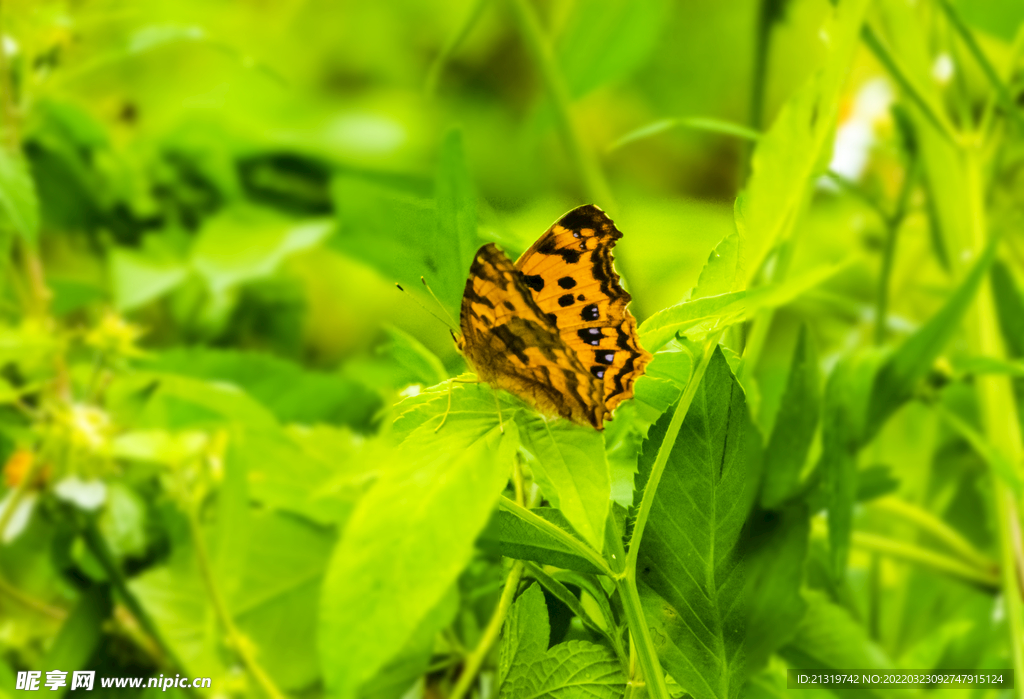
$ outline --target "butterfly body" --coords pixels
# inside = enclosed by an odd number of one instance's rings
[[[474,258],[462,300],[459,348],[480,379],[520,397],[544,413],[601,429],[618,403],[633,396],[633,385],[651,358],[638,342],[635,320],[626,308],[631,296],[621,288],[610,251],[622,234],[599,208],[589,205],[572,210],[549,228],[514,264],[494,243],[481,247]]]

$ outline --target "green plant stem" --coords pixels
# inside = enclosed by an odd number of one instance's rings
[[[472,30],[482,15],[485,7],[489,0],[474,0],[470,8],[456,32],[451,35],[430,67],[426,83],[426,92],[429,97],[435,94],[443,71],[448,61]]]
[[[527,0],[510,0],[510,4],[524,40],[540,71],[553,105],[567,148],[576,168],[580,172],[587,195],[594,202],[607,209],[613,207],[613,197],[609,186],[591,149],[586,146],[573,118],[569,93],[550,44],[542,29],[538,18],[533,8]]]
[[[659,662],[653,640],[643,610],[638,591],[635,567],[631,570],[627,569],[625,578],[616,580],[616,586],[630,632],[632,647],[636,654],[642,675],[649,694],[654,699],[670,699],[664,675]]]
[[[997,100],[1007,112],[1007,117],[1015,122],[1020,126],[1024,126],[1024,118],[1014,102],[1008,88],[982,50],[973,33],[960,16],[959,13],[949,0],[939,0],[939,5],[955,29],[993,87]]]
[[[603,574],[613,578],[617,577],[602,557],[590,547],[552,523],[537,515],[525,507],[504,496],[499,501],[499,507],[513,514],[528,523],[548,534],[570,549],[574,553],[585,559],[592,564]]]
[[[18,589],[2,576],[0,576],[0,592],[14,601],[34,611],[57,620],[62,620],[66,618],[67,614],[64,610],[50,606],[45,603],[30,596]]]
[[[856,531],[852,533],[851,543],[853,547],[888,555],[892,557],[920,564],[971,582],[980,584],[993,589],[998,589],[1000,585],[1000,577],[998,573],[968,565],[958,560],[928,549],[874,534]]]
[[[1019,677],[1024,673],[1024,603],[1022,599],[1022,585],[1018,571],[1019,560],[1014,544],[1015,534],[1019,527],[1016,504],[1013,493],[997,474],[993,474],[993,493],[1000,549],[1001,584],[1006,607],[1013,665]],[[990,443],[998,456],[1013,466],[1019,481],[1024,450],[1016,401],[1010,377],[995,374],[976,377],[976,386],[982,421]],[[970,218],[971,245],[977,255],[987,246],[989,234],[985,206],[985,185],[979,147],[972,143],[962,150],[967,189],[967,201]],[[984,283],[977,293],[969,338],[972,351],[978,356],[1005,358],[991,287]],[[1020,683],[1016,691],[1019,698],[1024,699],[1024,683]]]
[[[1004,70],[1004,81],[1008,82],[1012,77],[1019,57],[1024,51],[1024,24],[1021,24],[1018,28],[1007,59]],[[991,94],[986,103],[978,131],[986,141],[990,138],[990,133],[995,114],[995,107],[999,100],[997,96]]]
[[[960,145],[961,138],[942,112],[932,104],[923,91],[917,87],[907,71],[898,60],[884,41],[870,26],[865,25],[862,31],[862,39],[875,56],[912,101],[922,112],[925,116],[952,145]]]
[[[217,619],[225,634],[230,645],[265,694],[273,699],[284,699],[284,695],[256,659],[251,644],[236,627],[224,598],[219,588],[211,566],[208,553],[196,512],[190,507],[188,515],[190,532],[198,566]]]
[[[127,609],[135,619],[140,627],[149,637],[162,654],[178,669],[182,666],[136,597],[128,587],[126,579],[94,522],[89,522],[82,529],[82,536],[90,551],[103,568],[114,589]]]
[[[870,502],[870,508],[898,517],[915,525],[938,539],[973,565],[983,569],[998,570],[998,563],[979,551],[963,536],[940,519],[922,508],[894,497],[887,497]]]
[[[910,195],[917,180],[920,167],[919,160],[915,158],[908,167],[904,179],[893,214],[885,219],[886,233],[882,256],[876,313],[875,344],[880,345],[884,343],[889,301],[889,290],[897,240],[900,229],[907,213]]]
[[[476,648],[467,656],[458,680],[450,695],[450,699],[463,699],[472,685],[481,666],[500,633],[502,626],[513,601],[525,566],[523,561],[517,560],[513,564],[509,572],[499,603],[487,625]]]

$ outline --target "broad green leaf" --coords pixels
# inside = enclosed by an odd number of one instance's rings
[[[976,293],[987,273],[995,254],[995,247],[991,243],[960,284],[949,297],[941,309],[898,347],[880,367],[874,380],[865,438],[870,438],[892,414],[895,410],[912,396],[917,385],[930,369],[933,363],[949,341],[958,332],[961,321],[974,299]]]
[[[325,685],[333,697],[349,698],[403,648],[425,615],[434,608],[472,557],[473,544],[486,524],[511,471],[512,459],[519,442],[515,422],[506,420],[503,433],[498,430],[495,415],[467,412],[449,415],[445,428],[436,432],[434,420],[425,421],[415,428],[381,471],[380,479],[358,504],[333,555],[321,595],[319,650]]]
[[[560,568],[592,573],[600,573],[593,564],[573,552],[563,544],[546,532],[535,527],[509,512],[499,510],[494,514],[477,542],[481,549],[515,559],[534,561],[544,565],[552,565]],[[554,523],[573,535],[577,536],[559,510],[548,508],[533,508],[534,513]]]
[[[169,259],[157,259],[133,250],[122,248],[115,248],[111,253],[109,263],[111,283],[116,307],[121,311],[128,311],[143,305],[171,291],[185,280],[189,272],[186,262]]]
[[[751,425],[741,389],[720,349],[716,349],[675,441],[653,503],[639,554],[637,567],[641,598],[664,668],[696,699],[730,699],[738,694],[742,681],[742,647],[746,620],[743,564],[738,546],[741,530],[757,490],[757,458],[751,458]],[[641,459],[641,473],[649,473],[672,414],[668,413],[651,430],[649,442]]]
[[[626,680],[622,669],[611,650],[606,647],[583,641],[573,640],[548,648],[550,630],[547,607],[539,585],[533,583],[514,604],[506,620],[502,644],[499,653],[499,699],[569,699],[575,697],[586,697],[596,699],[617,699],[623,696]]]
[[[296,513],[322,525],[344,523],[358,499],[375,478],[378,462],[385,458],[376,445],[358,444],[356,436],[346,431],[323,426],[312,428],[241,430],[232,435],[227,454],[228,461],[238,461],[246,464],[249,491],[252,498],[266,507]]]
[[[696,299],[717,296],[733,292],[738,282],[742,281],[739,266],[739,238],[737,234],[733,233],[725,237],[716,247],[709,257],[700,275],[697,285],[693,290],[690,299]]]
[[[316,682],[320,674],[316,651],[319,593],[335,540],[333,532],[313,526],[295,518],[264,512],[249,516],[248,549],[237,589],[231,593],[229,605],[240,629],[260,651],[260,663],[283,689],[297,690]]]
[[[753,155],[751,177],[746,188],[736,200],[735,215],[742,245],[741,264],[749,284],[758,273],[772,248],[789,236],[805,200],[817,177],[825,168],[848,72],[859,44],[860,30],[869,4],[868,0],[844,0],[836,5],[831,22],[821,31],[829,49],[823,65],[784,105],[766,134],[759,140]]]
[[[39,229],[39,209],[34,182],[23,158],[18,154],[13,154],[6,148],[0,148],[0,236],[8,231],[12,232],[27,243],[35,244]],[[0,250],[6,250],[6,246],[0,237]]]
[[[192,251],[191,265],[206,281],[215,296],[243,283],[267,277],[277,270],[283,261],[295,253],[315,247],[334,231],[334,221],[319,219],[296,222],[264,209],[232,207],[207,221],[199,233]]]
[[[805,464],[817,426],[820,408],[820,397],[817,356],[805,326],[801,330],[794,353],[785,390],[771,436],[765,451],[764,472],[761,500],[763,506],[770,509],[779,505],[794,493],[802,470]]]
[[[155,356],[145,364],[152,370],[235,385],[268,409],[282,422],[346,424],[358,429],[368,429],[373,415],[381,406],[381,399],[368,388],[353,379],[334,374],[310,370],[271,355],[206,348],[178,348]]]
[[[250,517],[251,531],[237,589],[226,599],[229,609],[240,629],[260,652],[260,662],[279,686],[286,689],[298,689],[315,681],[318,675],[315,646],[317,595],[334,539],[330,533],[303,523],[299,520],[270,513],[262,513]],[[151,568],[130,582],[129,586],[185,668],[192,674],[218,677],[222,675],[217,653],[222,637],[191,544],[178,547],[169,563]]]
[[[517,420],[525,456],[525,465],[529,466],[547,499],[564,514],[568,521],[595,550],[601,551],[604,540],[604,529],[610,502],[611,486],[603,435],[589,426],[580,426],[564,420],[553,421],[531,414],[521,413]]]
[[[514,419],[517,411],[529,409],[524,402],[506,392],[482,383],[453,381],[429,388],[396,404],[393,409],[397,415],[393,427],[393,433],[396,438],[403,439],[420,427],[429,424],[432,430],[444,422],[441,432],[448,430],[447,421],[457,417],[468,417],[489,418],[497,428],[499,421],[499,408],[505,424]],[[451,396],[449,410],[449,392]]]
[[[418,682],[422,682],[434,653],[436,637],[439,630],[449,626],[459,611],[459,596],[454,586],[437,606],[423,620],[404,649],[373,678],[361,688],[358,695],[359,699],[402,699],[407,696],[411,687]]]
[[[477,207],[470,174],[465,163],[461,131],[451,130],[445,137],[441,145],[440,160],[436,183],[436,218],[435,237],[430,249],[437,277],[433,285],[439,297],[453,316],[457,317],[469,267],[477,248]]]

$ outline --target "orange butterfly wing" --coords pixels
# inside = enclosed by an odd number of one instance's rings
[[[515,264],[493,244],[484,245],[476,254],[462,300],[460,349],[482,380],[517,395],[542,411],[601,429],[615,407],[632,396],[635,380],[642,375],[652,356],[639,345],[635,320],[626,308],[630,299],[613,267],[612,248],[622,235],[601,209],[590,205],[577,208],[560,218]]]
[[[481,380],[513,393],[546,413],[559,415],[575,422],[602,428],[606,410],[600,385],[580,363],[575,354],[561,339],[551,317],[540,309],[510,259],[492,243],[480,248],[474,259],[463,297],[460,323],[462,334],[460,345],[464,355]]]
[[[603,382],[603,399],[609,413],[621,402],[632,397],[634,383],[643,373],[652,356],[638,344],[636,320],[626,307],[632,298],[622,287],[613,266],[612,249],[622,234],[607,215],[597,206],[585,205],[569,212],[552,225],[516,263],[542,312],[553,315],[562,341],[571,348],[591,375]]]

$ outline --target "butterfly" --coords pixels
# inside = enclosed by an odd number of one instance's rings
[[[479,380],[512,393],[545,414],[558,416],[601,430],[617,405],[633,396],[634,381],[642,375],[652,356],[639,344],[636,321],[626,307],[632,298],[621,286],[613,265],[612,248],[623,235],[599,207],[587,204],[564,214],[514,263],[493,243],[482,246],[476,253],[462,299],[458,348],[476,373]]]

